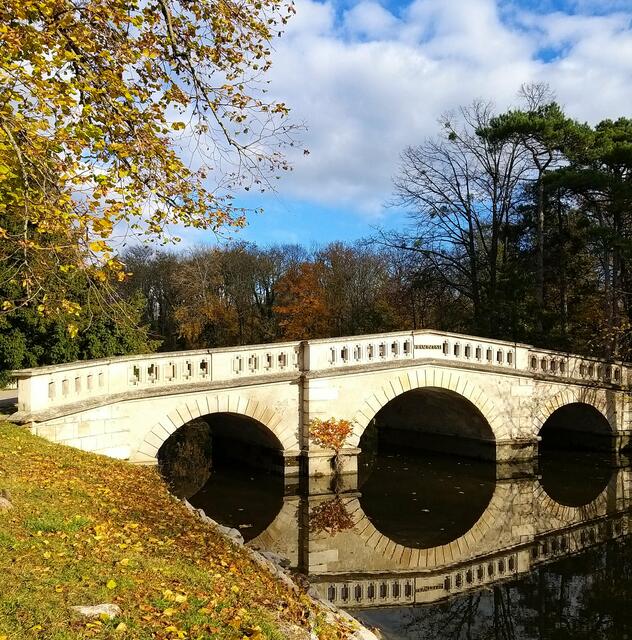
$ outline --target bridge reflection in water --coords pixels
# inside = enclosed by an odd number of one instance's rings
[[[527,576],[535,568],[628,535],[631,529],[632,471],[599,454],[580,453],[542,454],[535,472],[518,477],[502,476],[503,467],[487,462],[434,455],[407,456],[379,454],[359,477],[348,477],[341,493],[330,493],[327,480],[310,479],[307,487],[291,486],[255,471],[245,474],[218,467],[207,485],[189,500],[219,521],[239,528],[251,546],[279,553],[289,559],[292,567],[306,574],[322,596],[342,608],[377,608],[439,602]]]

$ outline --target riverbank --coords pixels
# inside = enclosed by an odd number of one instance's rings
[[[247,551],[234,545],[171,496],[155,470],[49,443],[11,424],[0,423],[0,492],[5,490],[6,502],[0,502],[0,640],[97,638],[172,639],[309,639],[335,640],[349,637],[354,630],[342,617],[326,616],[326,611],[305,594],[296,591],[256,563]],[[111,604],[121,609],[119,616],[88,619],[75,612],[71,607]]]

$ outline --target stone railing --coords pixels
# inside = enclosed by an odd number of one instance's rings
[[[614,361],[609,363],[593,358],[582,357],[558,352],[531,348],[528,355],[528,371],[535,374],[566,378],[591,382],[615,384],[620,385],[625,381],[626,366],[620,361]]]
[[[137,390],[152,388],[164,388],[197,383],[230,381],[236,379],[299,372],[300,343],[279,343],[275,344],[134,356],[78,362],[17,371],[15,375],[18,380],[18,411],[39,411],[69,404],[88,401],[98,397],[127,393]]]
[[[472,363],[481,366],[494,366],[526,369],[529,346],[450,333],[421,330],[412,332],[405,332],[316,340],[309,341],[306,346],[306,362],[310,371],[322,371],[349,366],[357,366],[402,360],[433,359]]]
[[[428,330],[413,331],[339,338],[121,357],[64,364],[17,371],[13,373],[18,382],[18,411],[28,413],[39,412],[67,405],[92,401],[103,397],[149,389],[161,389],[193,384],[218,383],[282,375],[298,375],[303,372],[322,373],[352,367],[365,367],[382,364],[386,366],[408,361],[435,360],[466,364],[477,368],[512,369],[531,375],[549,375],[587,381],[621,383],[627,381],[627,370],[622,363],[607,363],[592,359],[536,349],[528,345]]]
[[[369,365],[382,362],[392,362],[402,360],[412,360],[414,356],[413,344],[415,335],[409,331],[396,333],[369,335],[328,339],[314,340],[305,343],[304,360],[305,369],[311,371],[323,371],[350,366]]]

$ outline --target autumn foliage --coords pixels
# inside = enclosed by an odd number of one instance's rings
[[[266,99],[264,76],[270,66],[270,44],[294,10],[290,0],[244,0],[238,3],[222,0],[150,0],[146,2],[113,0],[6,0],[0,4],[0,263],[12,265],[5,277],[18,289],[0,299],[2,310],[36,302],[45,310],[68,310],[61,274],[81,269],[99,282],[126,277],[116,248],[131,237],[167,241],[174,225],[213,229],[243,223],[243,212],[232,205],[231,193],[238,187],[264,188],[279,169],[288,169],[281,148],[292,140],[292,127],[285,124],[286,105]]]
[[[310,532],[316,534],[324,532],[330,535],[349,530],[354,527],[354,522],[343,501],[338,495],[312,508],[310,512],[309,519]]]
[[[312,419],[309,424],[309,431],[310,439],[316,444],[332,450],[338,454],[353,431],[353,426],[350,421],[343,419],[336,419],[332,417],[326,420],[322,420],[318,418]]]
[[[279,319],[279,325],[284,337],[288,339],[303,339],[323,337],[327,336],[329,331],[331,311],[326,299],[323,283],[323,266],[317,263],[303,262],[289,270],[279,282],[277,287],[278,291],[279,301],[275,307],[275,311]]]

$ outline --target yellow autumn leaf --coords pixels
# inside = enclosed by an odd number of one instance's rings
[[[186,632],[178,629],[178,628],[174,626],[170,626],[165,629],[166,632],[171,633],[175,633],[177,638],[186,638]]]
[[[89,243],[89,249],[95,253],[107,250],[108,247],[106,243],[102,241],[94,241]]]
[[[115,628],[115,632],[119,633],[123,632],[127,630],[127,625],[124,623],[122,622],[118,624],[119,625]]]
[[[107,582],[106,586],[109,590],[113,590],[117,586],[117,582],[115,580],[111,579]]]
[[[183,594],[177,594],[175,597],[175,601],[179,603],[183,603],[187,601],[187,596]]]

